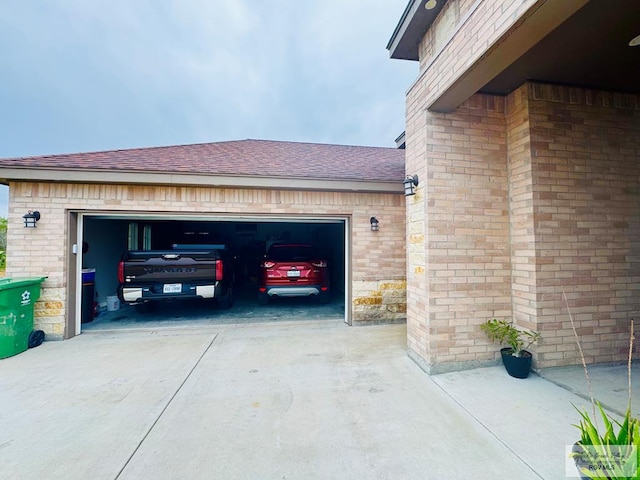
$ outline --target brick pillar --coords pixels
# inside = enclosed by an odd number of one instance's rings
[[[537,329],[537,270],[534,205],[531,139],[528,96],[526,87],[522,87],[509,95],[506,101],[507,111],[506,119],[507,124],[509,199],[510,233],[512,277],[512,291],[513,319],[516,324],[531,329]]]
[[[424,112],[423,130],[407,131],[414,138],[424,138],[424,151],[410,151],[408,155],[408,174],[421,173],[418,195],[407,202],[408,228],[408,328],[410,356],[428,372],[435,373],[467,368],[493,362],[496,357],[497,346],[489,344],[479,325],[491,318],[512,318],[511,304],[506,127],[503,98],[477,94],[452,113]]]

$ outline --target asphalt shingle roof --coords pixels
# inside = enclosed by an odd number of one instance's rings
[[[393,148],[353,146],[258,140],[246,140],[186,145],[118,150],[98,152],[11,158],[0,159],[0,168],[77,169],[140,172],[168,172],[192,174],[326,179],[331,180],[400,181],[404,178],[404,150]]]

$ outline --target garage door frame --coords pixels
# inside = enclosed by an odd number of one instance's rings
[[[344,322],[351,326],[352,316],[351,308],[346,307],[351,305],[352,289],[351,234],[351,215],[308,216],[297,214],[280,214],[276,215],[254,214],[208,213],[162,212],[151,212],[129,211],[125,212],[103,211],[69,211],[69,224],[70,228],[69,243],[69,249],[71,253],[68,264],[68,302],[69,308],[66,322],[65,337],[70,338],[82,332],[81,313],[83,252],[78,246],[83,244],[84,218],[107,219],[194,221],[222,221],[255,222],[310,223],[343,223],[344,231],[343,243],[344,247]]]

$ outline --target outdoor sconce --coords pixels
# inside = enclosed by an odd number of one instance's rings
[[[36,223],[41,217],[40,213],[37,211],[28,211],[28,213],[23,216],[24,223],[24,227],[27,228],[36,228]]]
[[[419,183],[418,176],[417,174],[412,176],[408,175],[407,176],[403,182],[404,188],[404,195],[406,196],[410,196],[415,195],[415,188]]]
[[[371,231],[378,231],[379,229],[379,222],[377,218],[373,216],[370,219]]]

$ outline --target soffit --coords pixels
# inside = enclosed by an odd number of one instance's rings
[[[518,25],[497,42],[490,51],[476,62],[430,105],[430,109],[440,111],[450,111],[477,92],[501,95],[506,95],[527,81],[533,81],[636,94],[640,93],[640,46],[630,47],[629,42],[640,34],[640,0],[618,0],[612,1],[592,0],[584,2],[575,0],[547,0],[537,2],[531,9],[528,20]],[[426,0],[417,1],[411,0],[405,11],[406,16],[413,12],[414,16],[402,19],[388,45],[393,58],[417,60],[417,49],[421,39],[434,20],[425,16],[423,12]],[[549,23],[553,14],[569,11],[573,3],[575,10],[556,26],[533,42],[524,37],[522,27],[537,21]],[[412,45],[411,49],[401,49],[399,45]]]

